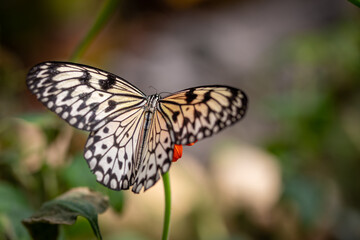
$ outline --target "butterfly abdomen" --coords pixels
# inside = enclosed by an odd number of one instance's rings
[[[140,136],[138,139],[138,141],[135,153],[135,174],[136,176],[140,166],[141,160],[144,155],[144,147],[148,141],[148,134],[150,129],[153,122],[154,114],[156,110],[156,106],[158,101],[161,97],[157,94],[154,94],[147,97],[147,104],[143,107],[145,108],[144,113],[144,120],[143,125],[138,127],[141,127]]]

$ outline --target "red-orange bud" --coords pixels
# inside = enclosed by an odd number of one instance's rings
[[[178,159],[182,157],[183,150],[183,146],[181,145],[179,145],[175,144],[174,147],[174,152],[172,162],[176,162]],[[197,140],[193,143],[187,144],[187,146],[193,146],[197,141]]]
[[[182,157],[183,147],[184,146],[175,144],[174,147],[174,152],[172,162],[176,162],[178,159]]]

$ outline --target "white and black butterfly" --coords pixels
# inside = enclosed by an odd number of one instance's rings
[[[247,109],[247,98],[244,92],[232,87],[217,85],[196,87],[180,91],[163,98],[156,94],[148,96],[127,81],[111,73],[85,65],[63,62],[44,62],[33,67],[27,75],[27,86],[45,106],[76,128],[90,132],[84,151],[84,156],[92,172],[96,175],[97,181],[111,189],[117,190],[128,189],[132,186],[132,192],[139,193],[142,188],[146,190],[153,186],[170,167],[175,144],[189,144],[210,136],[242,119]]]

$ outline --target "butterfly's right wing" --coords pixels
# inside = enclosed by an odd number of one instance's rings
[[[65,120],[71,125],[81,130],[96,131],[128,109],[137,108],[145,105],[146,101],[146,96],[138,89],[123,79],[113,74],[99,69],[84,65],[72,63],[60,62],[44,62],[33,67],[30,71],[27,77],[27,85],[30,90],[45,106]]]
[[[159,101],[159,106],[162,112],[166,115],[175,134],[175,143],[180,145],[189,144],[210,136],[235,123],[244,117],[247,108],[248,100],[246,94],[239,89],[227,86],[215,85],[203,86],[186,89],[170,95],[164,98]]]
[[[139,166],[136,172],[135,180],[132,189],[133,193],[139,193],[142,189],[146,190],[150,188],[159,180],[160,176],[167,172],[170,168],[173,155],[175,137],[174,133],[169,125],[169,123],[163,113],[159,111],[155,111],[153,119],[151,123],[150,129],[143,150],[144,154],[140,160]]]

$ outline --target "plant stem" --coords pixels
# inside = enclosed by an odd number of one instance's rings
[[[167,172],[162,176],[163,180],[164,189],[165,199],[165,205],[164,222],[163,227],[162,240],[168,240],[169,236],[170,226],[171,206],[171,192],[170,181],[169,172]]]
[[[73,62],[77,61],[84,53],[95,38],[108,21],[117,8],[117,4],[118,4],[120,0],[108,0],[104,2],[104,3],[93,24],[81,41],[78,44],[72,54],[69,60]],[[101,240],[102,238],[99,228],[94,228],[92,224],[91,224],[95,234],[97,238]],[[97,217],[96,219],[96,226],[97,224]]]
[[[89,46],[92,41],[93,41],[95,37],[105,25],[112,14],[117,8],[116,7],[119,2],[119,0],[109,0],[105,1],[101,9],[92,26],[89,30],[85,36],[77,46],[74,51],[70,58],[70,61],[77,61],[83,54]]]

